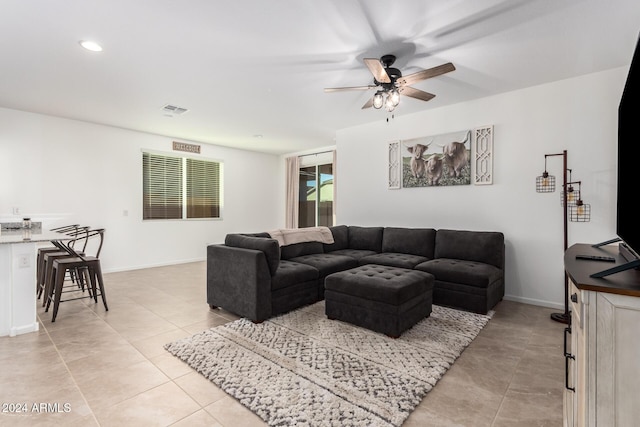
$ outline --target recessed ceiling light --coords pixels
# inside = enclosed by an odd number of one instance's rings
[[[80,45],[84,48],[90,51],[97,52],[101,52],[103,49],[98,43],[91,41],[79,41]]]

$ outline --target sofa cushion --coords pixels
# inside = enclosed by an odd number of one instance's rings
[[[319,273],[317,269],[309,265],[285,260],[281,260],[276,274],[272,277],[271,284],[272,291],[273,290],[281,289],[297,285],[301,283],[319,279]]]
[[[241,233],[242,235],[250,237],[270,238],[271,238],[270,234],[266,232],[258,232],[256,233]]]
[[[339,250],[331,252],[331,254],[339,255],[348,256],[357,260],[359,260],[364,257],[367,256],[372,255],[377,253],[374,251],[367,250],[345,249],[341,249],[343,250]]]
[[[263,237],[255,237],[238,234],[228,234],[225,239],[225,245],[227,246],[258,250],[264,252],[266,260],[271,276],[275,274],[278,268],[280,260],[280,248],[277,240]]]
[[[382,253],[365,256],[359,259],[359,265],[373,264],[396,267],[401,268],[412,269],[417,265],[430,259],[428,257],[402,253],[396,253],[384,252]]]
[[[443,258],[437,258],[417,265],[414,269],[430,273],[435,277],[436,281],[440,281],[472,286],[479,288],[486,288],[493,283],[503,278],[503,271],[495,266],[479,262],[463,260]]]
[[[368,250],[376,252],[382,252],[382,243],[383,227],[369,227],[349,226],[349,249],[364,250]]]
[[[333,235],[334,240],[334,244],[324,244],[324,253],[329,252],[337,250],[346,249],[349,247],[349,242],[348,227],[345,225],[337,225],[329,228]]]
[[[381,252],[410,254],[433,259],[435,242],[436,230],[431,228],[407,228],[385,227],[383,233]]]
[[[323,254],[314,254],[306,255],[290,259],[292,261],[309,265],[315,267],[319,272],[319,277],[322,279],[328,275],[336,272],[345,270],[359,266],[358,265],[358,261],[351,257],[343,255],[337,255],[332,253],[328,254],[321,253]]]
[[[471,231],[449,230],[444,229],[436,231],[436,237],[435,258],[445,258],[474,261],[480,262],[492,265],[498,268],[504,268],[504,235],[500,232],[487,232]]]
[[[302,242],[300,243],[291,244],[280,247],[281,251],[281,259],[287,260],[293,258],[300,256],[311,254],[324,253],[323,244],[320,242]]]

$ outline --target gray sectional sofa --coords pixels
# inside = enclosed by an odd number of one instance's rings
[[[207,302],[212,308],[219,307],[246,318],[258,322],[324,298],[324,279],[331,274],[370,264],[419,270],[434,275],[433,303],[485,314],[504,297],[505,250],[504,235],[499,232],[436,229],[426,228],[368,227],[339,225],[330,228],[335,243],[305,242],[282,246],[267,233],[226,235],[225,244],[212,244],[207,247]]]

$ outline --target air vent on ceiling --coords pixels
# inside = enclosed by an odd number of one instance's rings
[[[167,115],[173,116],[180,115],[185,113],[189,110],[188,109],[169,104],[166,104],[162,109],[166,116]]]

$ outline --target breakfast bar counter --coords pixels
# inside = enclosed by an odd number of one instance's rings
[[[39,327],[36,314],[36,268],[37,246],[66,236],[62,234],[38,229],[25,229],[11,230],[1,229],[0,234],[0,337],[7,336],[14,336],[30,332],[38,331]]]

